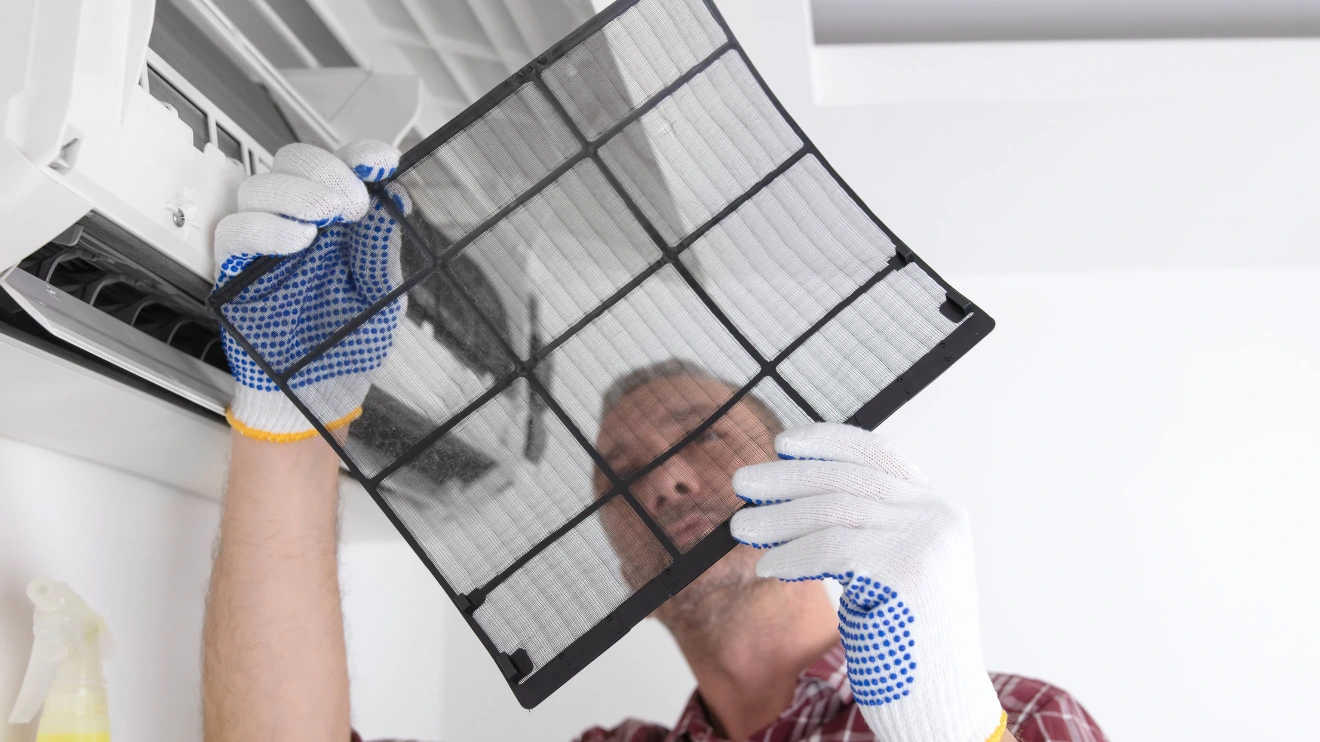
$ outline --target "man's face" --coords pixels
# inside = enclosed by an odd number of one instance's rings
[[[632,494],[682,552],[687,552],[733,513],[740,504],[732,490],[731,477],[739,467],[773,459],[775,432],[745,399],[672,457],[630,485]],[[690,375],[655,379],[632,390],[605,413],[596,446],[613,470],[624,479],[665,452],[724,404],[733,392],[725,382]],[[621,558],[625,578],[636,589],[652,575],[637,573],[654,562],[662,548],[625,506],[612,504],[602,509],[602,519],[613,546]],[[691,603],[715,590],[755,581],[756,551],[739,545],[679,595]],[[593,477],[597,498],[609,492],[609,482],[599,470]],[[677,598],[669,603],[684,603]]]

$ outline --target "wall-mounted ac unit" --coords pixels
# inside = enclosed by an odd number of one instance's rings
[[[217,221],[234,210],[237,188],[243,177],[269,169],[273,151],[291,141],[310,141],[330,148],[365,135],[397,142],[411,132],[420,107],[420,83],[416,75],[380,74],[360,66],[303,0],[9,0],[0,9],[0,124],[0,212],[7,229],[0,251],[0,333],[9,341],[62,352],[65,358],[134,383],[198,411],[221,414],[233,391],[215,324],[203,308],[213,277],[211,236]],[[280,42],[308,56],[297,70],[278,69],[267,56]]]
[[[6,227],[0,250],[0,434],[125,469],[202,494],[212,494],[224,465],[222,413],[233,391],[214,322],[204,309],[213,278],[211,234],[218,221],[234,209],[240,180],[269,168],[273,153],[286,142],[307,141],[329,148],[368,136],[408,149],[592,14],[588,0],[23,0],[5,0],[0,6],[0,211]],[[511,337],[536,337],[525,290],[507,287],[495,300],[508,309]],[[402,329],[428,337],[453,318],[418,303]],[[423,427],[427,411],[400,406],[392,423]],[[457,348],[447,358],[456,376],[480,374]],[[536,430],[535,409],[509,411],[522,434]]]

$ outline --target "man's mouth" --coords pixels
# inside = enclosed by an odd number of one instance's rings
[[[708,520],[699,512],[693,512],[665,526],[665,531],[680,549],[684,551],[697,543],[706,533],[709,529]]]

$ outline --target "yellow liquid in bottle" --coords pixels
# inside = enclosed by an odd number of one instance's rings
[[[69,686],[54,686],[47,696],[38,727],[35,742],[111,742],[107,697],[103,687]]]

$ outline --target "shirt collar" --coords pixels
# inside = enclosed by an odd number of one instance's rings
[[[828,720],[841,707],[853,701],[851,688],[847,680],[846,657],[841,642],[827,651],[800,674],[792,701],[770,728],[785,723],[800,725],[803,710],[814,704],[820,704],[820,710],[828,712],[819,714],[818,725]],[[665,742],[722,742],[724,738],[716,736],[699,690],[693,693],[670,734],[665,738]]]
[[[663,742],[714,742],[717,738],[712,727],[699,691],[694,691],[680,716],[676,725]]]

